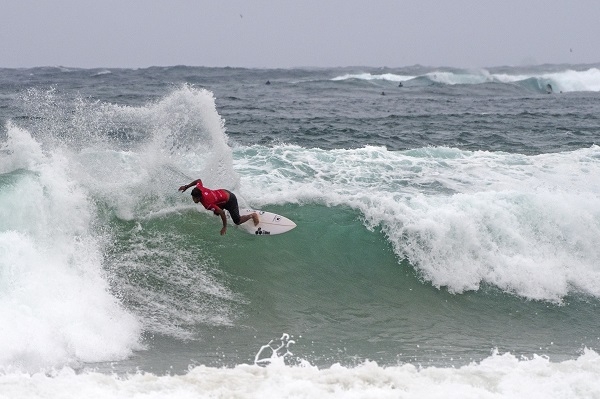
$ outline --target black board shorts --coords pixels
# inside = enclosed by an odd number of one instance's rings
[[[229,194],[229,200],[224,204],[223,209],[227,210],[231,216],[232,219],[235,224],[238,225],[240,224],[240,217],[238,204],[236,196],[231,192],[227,190],[226,190]]]

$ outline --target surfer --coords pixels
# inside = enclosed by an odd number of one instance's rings
[[[188,184],[180,187],[179,191],[184,192],[189,188],[195,186],[191,193],[194,203],[200,203],[208,210],[212,210],[214,214],[220,216],[223,224],[220,234],[225,236],[227,228],[227,219],[224,210],[229,212],[234,223],[238,225],[252,219],[256,226],[259,222],[259,218],[256,212],[249,215],[240,216],[238,204],[235,194],[225,189],[212,190],[204,187],[200,178]]]

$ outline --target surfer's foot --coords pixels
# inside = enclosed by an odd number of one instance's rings
[[[251,218],[252,216],[253,221],[255,226],[259,224],[260,221],[257,213],[252,213]]]

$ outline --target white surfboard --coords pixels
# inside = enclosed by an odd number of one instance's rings
[[[266,211],[250,209],[240,209],[240,215],[247,215],[256,212],[259,216],[260,221],[258,225],[255,226],[252,220],[246,222],[239,225],[243,230],[251,234],[260,235],[275,235],[284,233],[289,231],[296,227],[295,223],[286,217]]]

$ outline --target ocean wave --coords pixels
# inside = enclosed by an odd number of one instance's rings
[[[400,259],[407,259],[425,280],[456,293],[479,289],[481,284],[490,284],[508,292],[532,299],[559,301],[571,292],[600,297],[600,252],[595,242],[600,233],[598,197],[600,186],[588,177],[600,173],[600,146],[573,152],[532,156],[513,154],[462,151],[448,148],[428,148],[399,152],[388,151],[377,146],[353,150],[317,150],[284,145],[272,148],[256,147],[236,150],[236,166],[241,176],[245,195],[260,205],[276,203],[317,203],[332,206],[346,206],[359,210],[368,229],[381,228]]]
[[[217,112],[212,92],[183,85],[158,101],[139,107],[128,107],[75,100],[73,113],[64,104],[59,114],[53,104],[61,103],[55,93],[29,93],[28,102],[38,105],[35,113],[44,117],[29,122],[36,139],[17,139],[13,148],[23,147],[4,160],[13,163],[9,169],[30,168],[31,155],[44,152],[38,146],[69,150],[63,153],[71,163],[70,175],[98,201],[108,205],[119,219],[135,221],[150,213],[175,206],[183,201],[173,190],[174,180],[181,184],[201,176],[207,184],[236,190],[242,202],[251,201],[253,206],[290,203],[313,203],[354,208],[362,214],[367,229],[382,229],[400,260],[408,259],[425,281],[456,293],[479,289],[482,284],[489,284],[511,293],[531,299],[558,301],[573,292],[600,297],[600,285],[597,267],[600,257],[595,241],[600,232],[597,221],[600,210],[596,201],[600,188],[590,177],[600,173],[597,146],[570,152],[532,156],[513,154],[465,151],[453,148],[437,147],[391,152],[382,147],[366,147],[353,150],[320,150],[288,145],[229,147],[223,121]],[[124,125],[137,132],[136,138],[124,142],[113,132]],[[11,136],[18,137],[20,130],[11,127]],[[144,192],[148,202],[137,196],[137,192]]]
[[[94,77],[98,77],[106,75],[108,75],[112,74],[112,71],[105,69],[106,70],[101,70],[93,73],[91,76]]]
[[[377,80],[397,82],[401,82],[413,79],[415,78],[415,76],[401,75],[390,73],[382,74],[361,73],[357,74],[347,74],[335,77],[330,80],[337,81],[341,81],[354,79],[357,80],[366,80],[368,81],[373,80]]]
[[[441,70],[428,72],[420,75],[414,76],[391,73],[379,74],[366,73],[346,74],[335,77],[331,80],[336,81],[354,80],[403,82],[409,85],[421,82],[430,84],[434,83],[446,85],[475,85],[487,83],[500,83],[517,85],[527,89],[543,92],[563,92],[588,91],[595,92],[600,91],[600,68],[591,68],[587,70],[578,71],[568,69],[563,71],[547,73],[540,72],[524,74],[495,73],[484,69],[475,71],[458,72]]]

